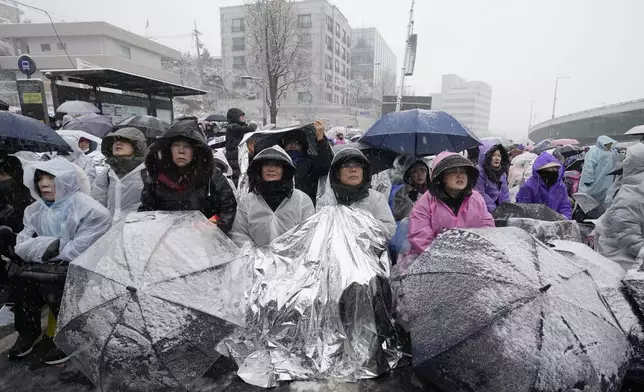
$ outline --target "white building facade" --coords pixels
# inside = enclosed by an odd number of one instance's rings
[[[175,83],[180,83],[179,75],[162,70],[162,61],[177,60],[181,58],[180,52],[138,35],[104,22],[75,22],[54,24],[61,40],[59,40],[50,23],[8,24],[0,24],[0,36],[11,43],[12,55],[0,57],[0,69],[15,71],[18,76],[22,76],[17,70],[18,57],[23,54],[29,54],[36,63],[38,69],[72,69],[78,67],[79,61],[89,63],[102,68],[112,68],[126,72]],[[37,73],[33,76],[42,78],[41,74]]]
[[[485,137],[489,136],[489,122],[491,109],[492,87],[487,83],[480,81],[469,81],[456,75],[451,74],[442,76],[441,94],[432,94],[432,107],[433,109],[446,111],[454,117],[473,132],[479,137]]]
[[[366,80],[370,85],[372,90],[370,94],[360,97],[360,103],[372,103],[376,106],[382,106],[382,95],[391,95],[395,94],[396,86],[397,59],[393,51],[384,39],[380,34],[377,29],[373,28],[368,28],[352,29],[351,61],[352,79],[357,80]]]
[[[343,105],[347,99],[345,86],[350,78],[351,72],[351,30],[347,20],[338,9],[326,0],[305,0],[294,3],[298,19],[298,26],[303,34],[309,34],[310,63],[302,65],[310,68],[311,86],[295,86],[283,100],[292,103],[312,104],[321,103]],[[246,73],[250,47],[247,35],[248,30],[245,5],[220,7],[222,62],[228,76],[224,78],[224,82],[229,90],[244,94],[250,89],[257,89],[240,78]]]

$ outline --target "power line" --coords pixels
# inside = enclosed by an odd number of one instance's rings
[[[67,51],[66,46],[62,41],[56,29],[55,25],[51,16],[46,10],[42,9],[32,6],[16,1],[12,0],[7,0],[15,4],[42,12],[48,16],[50,23],[63,51],[64,51],[71,64],[75,70],[76,66],[69,55]]]

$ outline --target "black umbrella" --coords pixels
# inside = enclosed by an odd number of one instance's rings
[[[112,131],[113,125],[110,118],[107,116],[91,113],[73,119],[64,125],[62,129],[69,130],[73,130],[82,131],[95,136],[101,139],[107,134]]]
[[[355,142],[342,145],[336,145],[332,147],[334,154],[345,148],[350,147],[356,148],[362,151],[362,153],[370,160],[372,167],[372,174],[375,174],[393,167],[393,163],[398,155],[398,154],[392,151],[388,150],[379,149],[360,142]]]
[[[227,122],[227,117],[223,115],[219,114],[212,114],[205,118],[205,121],[216,122]]]
[[[238,256],[239,249],[214,225],[198,212],[158,212],[132,213],[70,264],[55,339],[57,346],[78,361],[84,374],[102,391],[154,391],[187,390],[219,357],[215,346],[238,325],[243,325],[243,318],[233,303],[243,296],[231,282],[227,263]]]
[[[399,315],[411,334],[413,364],[417,374],[447,391],[505,392],[570,391],[574,390],[618,392],[632,352],[626,336],[589,273],[518,228],[495,229],[451,230],[439,235],[428,250],[416,260],[400,279]]]
[[[59,135],[50,127],[43,123],[32,118],[7,112],[0,111],[0,151],[7,153],[11,153],[19,151],[45,152],[56,151],[64,153],[72,152],[71,148],[60,135]]]
[[[155,139],[162,134],[165,129],[169,127],[168,123],[156,117],[147,115],[138,115],[123,120],[114,126],[114,131],[126,127],[133,127],[142,131],[147,139]]]
[[[506,220],[510,218],[526,218],[544,221],[557,221],[566,220],[566,218],[545,205],[541,204],[515,203],[502,203],[493,213],[494,220]]]
[[[584,149],[576,146],[568,145],[566,146],[556,148],[556,152],[557,151],[565,158],[572,157],[570,156],[578,155]]]
[[[591,196],[585,193],[579,192],[572,195],[575,202],[573,213],[573,219],[579,222],[582,222],[587,219],[597,219],[605,212],[605,208],[601,204],[600,202],[596,200]]]
[[[317,141],[315,128],[312,123],[309,124],[302,124],[280,129],[261,131],[257,131],[252,135],[252,139],[255,143],[255,154],[257,154],[266,148],[276,145],[283,147],[283,141],[286,136],[296,134],[300,138],[305,138],[308,144],[308,155],[317,155],[317,150],[316,145]]]

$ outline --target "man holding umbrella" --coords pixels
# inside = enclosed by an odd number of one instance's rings
[[[318,155],[314,157],[309,156],[308,151],[309,148],[307,138],[304,132],[299,129],[294,130],[286,134],[282,140],[282,145],[296,166],[295,187],[308,195],[315,205],[317,196],[318,184],[320,178],[328,174],[333,158],[333,153],[324,133],[324,124],[320,121],[316,121],[314,125],[316,133],[316,146]]]

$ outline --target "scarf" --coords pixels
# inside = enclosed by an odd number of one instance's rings
[[[342,205],[349,206],[358,201],[368,197],[369,195],[369,189],[364,183],[356,186],[350,186],[344,185],[339,182],[332,184],[332,188],[336,197],[338,204]]]
[[[292,181],[259,181],[255,188],[256,192],[264,199],[274,213],[284,200],[291,197],[293,190]]]
[[[439,199],[445,203],[451,209],[455,216],[457,216],[461,206],[464,200],[466,193],[465,191],[462,191],[454,198],[443,192]]]
[[[504,166],[502,165],[497,168],[493,168],[490,164],[486,163],[485,162],[484,167],[484,168],[486,175],[490,181],[494,182],[498,187],[500,189],[502,185],[501,181],[501,177],[506,173]]]
[[[117,176],[117,177],[121,178],[129,173],[137,167],[144,162],[145,158],[136,156],[132,157],[116,157],[112,156],[106,159],[106,161],[110,166]]]
[[[168,176],[164,173],[160,173],[157,178],[159,182],[174,190],[181,192],[185,191],[188,187],[189,181],[183,181],[186,177],[180,177],[178,181],[174,181]]]
[[[304,152],[295,150],[291,150],[287,151],[287,152],[296,167],[298,164],[302,159],[306,157],[306,155]]]

